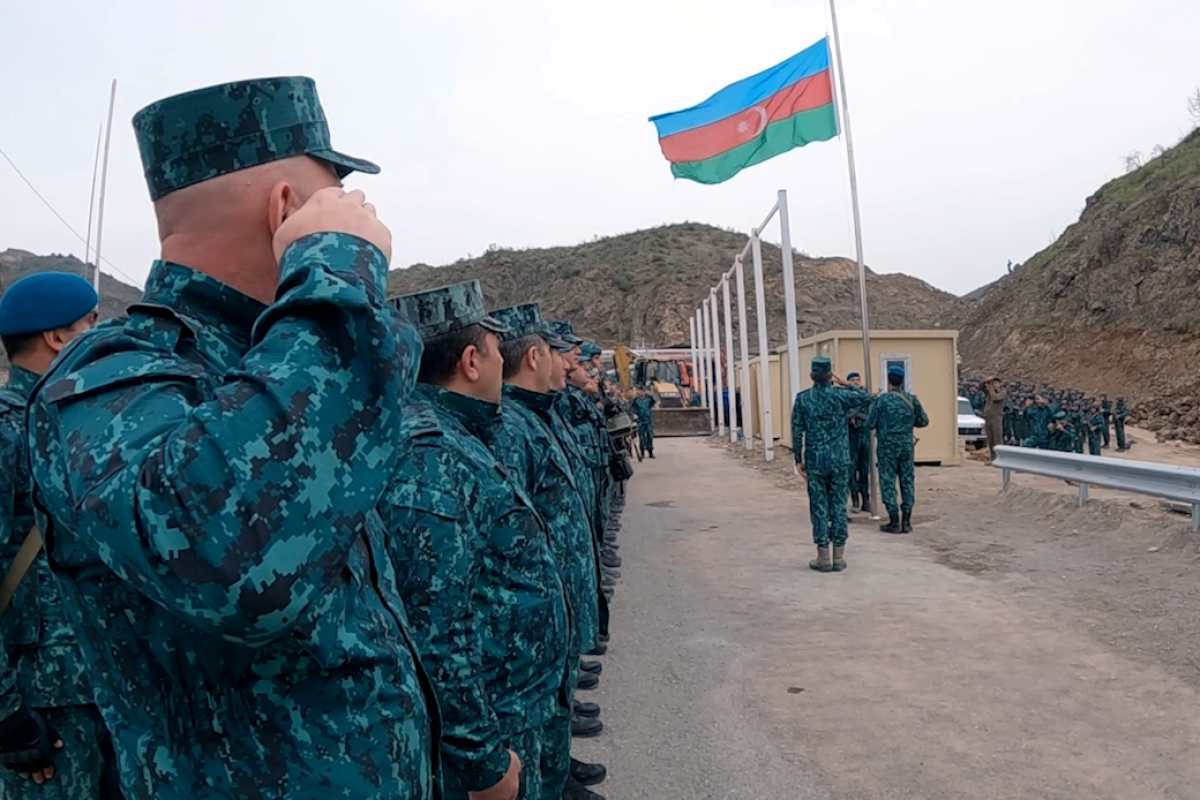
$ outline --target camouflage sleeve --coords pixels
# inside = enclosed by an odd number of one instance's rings
[[[874,431],[878,430],[880,419],[880,397],[875,397],[870,404],[866,426],[866,431]]]
[[[791,418],[793,452],[796,464],[801,464],[803,461],[804,427],[804,414],[801,399],[801,395],[797,393],[794,403]]]
[[[871,395],[864,388],[852,386],[847,386],[842,389],[842,396],[845,400],[849,409],[866,408],[871,402]]]
[[[442,717],[441,749],[444,768],[465,783],[468,792],[490,788],[504,776],[510,761],[491,705],[482,671],[483,642],[474,620],[475,588],[480,573],[484,534],[478,528],[479,520],[490,516],[486,502],[479,498],[472,469],[446,448],[417,446],[403,463],[403,471],[384,498],[380,512],[388,531],[389,546],[401,580],[401,590],[420,658],[436,687]]]
[[[914,395],[912,397],[915,415],[914,424],[915,428],[925,428],[931,423],[918,398]]]
[[[43,465],[36,477],[37,492],[54,498],[49,507],[76,510],[74,516],[54,520],[85,542],[96,542],[96,553],[113,572],[155,602],[194,625],[233,642],[259,647],[292,628],[309,606],[342,582],[347,553],[381,496],[394,463],[403,402],[414,381],[421,345],[414,328],[385,304],[387,260],[380,250],[359,237],[325,232],[298,239],[282,256],[276,301],[255,321],[250,350],[214,390],[186,360],[156,347],[107,354],[45,385],[34,401],[30,436]]]
[[[0,477],[0,545],[5,553],[15,553],[21,542],[11,540],[18,536],[22,541],[28,531],[21,532],[13,523],[16,512],[15,483],[26,471],[19,466],[24,456],[19,432],[0,420]],[[0,636],[0,719],[4,719],[16,712],[22,704],[22,697],[19,690],[16,670],[9,661],[7,645]],[[5,574],[11,565],[6,558],[0,565],[0,575]]]

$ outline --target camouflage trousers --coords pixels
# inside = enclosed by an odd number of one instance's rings
[[[846,507],[849,496],[850,468],[828,470],[809,470],[806,483],[809,501],[809,508],[814,544],[823,547],[831,544],[836,547],[844,546],[848,537],[848,527]]]
[[[63,740],[63,747],[55,758],[55,776],[41,786],[7,769],[0,769],[0,799],[35,798],[42,800],[120,800],[121,796],[111,739],[95,706],[86,705],[39,710]]]
[[[1117,443],[1118,448],[1122,450],[1126,448],[1126,444],[1125,423],[1124,419],[1113,419],[1113,430]]]
[[[637,427],[637,431],[639,439],[639,444],[643,451],[648,452],[653,451],[654,445],[654,429],[652,424],[643,424],[639,423]]]
[[[850,437],[851,470],[850,477],[850,492],[861,495],[868,495],[870,482],[870,433],[852,433]]]
[[[914,465],[914,449],[911,444],[907,446],[878,446],[877,458],[880,486],[880,497],[889,514],[910,513],[913,509],[915,498]],[[898,505],[896,490],[898,481],[900,489],[900,502]]]
[[[1088,450],[1090,455],[1101,456],[1102,445],[1103,439],[1101,431],[1097,431],[1088,435]]]

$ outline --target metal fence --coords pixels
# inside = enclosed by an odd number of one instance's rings
[[[1089,485],[1093,485],[1162,498],[1186,504],[1191,507],[1191,528],[1193,532],[1200,530],[1200,468],[1186,467],[1147,462],[1006,446],[997,446],[992,466],[1002,470],[1004,487],[1008,485],[1013,471],[1078,482],[1080,506],[1087,502]]]

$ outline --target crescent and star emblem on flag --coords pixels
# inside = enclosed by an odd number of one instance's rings
[[[737,127],[738,133],[748,139],[753,138],[761,134],[768,124],[768,114],[765,108],[761,106],[756,106],[746,111],[747,117],[739,122]],[[756,120],[758,124],[756,128],[751,128]]]

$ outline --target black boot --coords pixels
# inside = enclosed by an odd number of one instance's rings
[[[883,532],[896,534],[901,532],[900,516],[895,512],[889,511],[889,522],[885,525],[881,525],[879,529]]]
[[[900,532],[906,534],[912,532],[912,514],[911,510],[906,512],[903,512],[902,521]]]
[[[606,777],[606,768],[601,764],[591,764],[570,758],[570,777],[584,786],[596,785],[604,781]]]
[[[597,736],[602,732],[604,727],[602,722],[598,718],[590,717],[571,716],[571,736],[577,738],[591,738]]]
[[[869,494],[868,492],[863,492],[860,496],[861,503],[860,504],[860,509],[862,513],[869,513],[871,508]]]
[[[655,457],[653,449],[649,449],[648,454],[650,459],[655,459]]]
[[[577,779],[572,776],[568,780],[562,794],[562,800],[605,800],[603,796],[593,792],[583,786]]]
[[[852,502],[851,511],[852,513],[856,513],[860,511],[861,507],[859,498],[859,494],[856,492],[852,492],[851,495]]]
[[[599,677],[593,673],[580,672],[578,679],[577,689],[582,690],[588,690],[595,689],[599,684]]]
[[[622,567],[622,559],[612,550],[607,548],[601,551],[600,560],[603,566],[614,569]]]
[[[584,672],[592,673],[598,675],[602,673],[603,667],[603,662],[596,660],[589,660],[581,659],[579,663],[579,669]]]
[[[585,655],[594,656],[603,656],[607,650],[607,643],[604,641],[599,641],[595,647],[583,654]]]
[[[599,717],[601,713],[601,707],[596,703],[575,700],[573,704],[573,714],[582,717]]]

